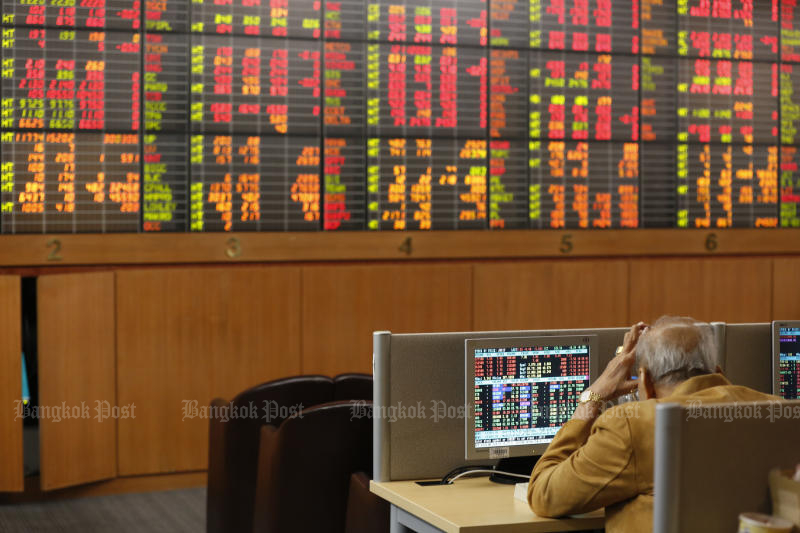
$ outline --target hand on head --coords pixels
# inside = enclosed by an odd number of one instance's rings
[[[607,401],[613,400],[624,394],[632,392],[637,387],[638,381],[631,379],[633,367],[636,361],[636,346],[641,336],[649,326],[642,321],[630,327],[629,331],[625,333],[623,344],[617,349],[617,353],[594,383],[589,388]]]

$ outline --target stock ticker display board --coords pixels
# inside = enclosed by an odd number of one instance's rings
[[[800,30],[795,23],[795,0],[2,0],[0,155],[0,233],[364,230],[677,227],[681,228],[800,227],[800,136]]]

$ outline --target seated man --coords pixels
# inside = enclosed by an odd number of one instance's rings
[[[584,392],[571,420],[562,427],[534,468],[528,490],[528,500],[534,512],[541,516],[554,517],[587,512],[606,507],[606,530],[610,533],[652,531],[653,513],[655,409],[657,402],[747,402],[773,400],[778,398],[744,387],[732,385],[715,367],[716,349],[711,327],[688,318],[662,317],[650,327],[642,323],[632,326],[617,354],[597,380]],[[640,400],[616,406],[601,413],[603,404],[637,388]],[[638,380],[630,380],[633,367],[638,368]]]

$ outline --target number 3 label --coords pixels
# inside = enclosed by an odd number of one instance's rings
[[[226,246],[225,253],[229,258],[234,259],[239,257],[242,252],[242,248],[241,243],[238,238],[232,237],[226,242]]]

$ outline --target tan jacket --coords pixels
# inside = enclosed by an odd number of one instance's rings
[[[779,398],[744,387],[731,385],[722,374],[711,374],[692,378],[678,385],[671,396],[661,399],[627,403],[608,409],[594,421],[571,420],[562,427],[534,468],[528,490],[528,500],[533,510],[541,516],[555,517],[583,513],[606,507],[606,532],[611,533],[639,533],[652,531],[653,507],[655,409],[657,402],[686,403],[699,400],[705,403],[766,401]]]

